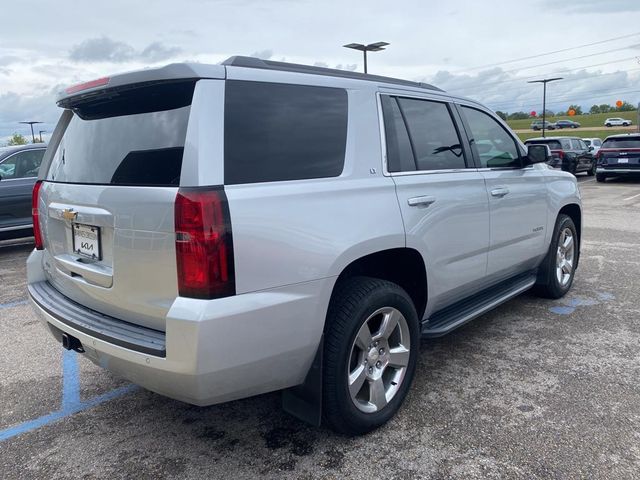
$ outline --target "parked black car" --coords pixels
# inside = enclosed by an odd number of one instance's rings
[[[43,156],[46,149],[46,144],[37,144],[0,148],[0,239],[15,238],[31,235],[32,225],[31,211],[32,207],[32,192]]]
[[[596,160],[592,153],[593,147],[588,147],[582,139],[575,137],[547,137],[545,138],[533,138],[526,141],[525,144],[544,144],[548,145],[551,151],[552,157],[548,164],[555,168],[560,168],[565,171],[575,174],[581,172],[585,172],[590,176],[596,174]]]
[[[576,122],[569,120],[559,120],[555,122],[556,129],[573,128],[578,128],[582,125],[578,122]]]

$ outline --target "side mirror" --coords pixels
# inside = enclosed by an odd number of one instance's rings
[[[594,147],[593,146],[589,146],[588,149],[589,153],[590,152],[594,150]]]
[[[550,149],[548,145],[540,144],[532,144],[528,146],[527,155],[525,159],[525,166],[534,164],[539,163],[545,163],[549,161],[551,157]]]

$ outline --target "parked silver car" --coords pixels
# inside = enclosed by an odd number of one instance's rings
[[[559,298],[570,289],[578,263],[581,227],[580,193],[573,175],[548,168],[548,146],[524,146],[500,118],[477,102],[448,94],[429,85],[369,75],[234,56],[220,65],[178,64],[105,78],[70,88],[57,104],[65,110],[51,140],[35,190],[34,221],[37,244],[28,261],[28,289],[35,308],[55,337],[94,362],[155,392],[196,405],[208,405],[284,388],[284,409],[317,425],[323,418],[330,427],[352,435],[369,431],[388,421],[401,405],[414,376],[421,337],[441,336],[534,286],[546,297]]]
[[[33,188],[36,181],[39,168],[46,148],[46,144],[28,144],[30,145],[13,146],[0,148],[0,240],[10,238],[30,236],[32,227],[32,218],[31,213]]]

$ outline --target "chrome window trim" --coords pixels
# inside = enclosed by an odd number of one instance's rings
[[[388,172],[388,163],[386,143],[386,135],[384,123],[384,118],[381,101],[382,95],[395,96],[400,96],[404,98],[413,98],[421,100],[434,101],[447,104],[453,104],[450,98],[439,98],[435,95],[433,99],[430,94],[422,95],[412,95],[404,92],[400,93],[396,91],[387,91],[386,89],[376,91],[376,101],[378,110],[379,128],[382,158],[383,162],[383,176],[390,177],[416,175],[450,174],[454,173],[471,172],[475,172],[479,170],[474,167],[468,167],[460,169],[419,170],[403,172]],[[451,119],[456,127],[456,121],[452,115]],[[466,139],[460,138],[462,143]]]

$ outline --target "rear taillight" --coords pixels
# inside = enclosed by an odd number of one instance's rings
[[[71,86],[65,89],[65,93],[70,95],[81,91],[101,86],[105,86],[109,83],[110,77],[104,77],[97,79],[93,80],[83,83]]]
[[[564,151],[560,150],[552,150],[552,156],[556,158],[561,160],[564,159]]]
[[[32,191],[32,215],[33,231],[35,239],[35,247],[38,251],[43,249],[43,241],[39,219],[39,213],[38,209],[39,201],[39,193],[42,185],[42,181],[40,180],[36,182]]]
[[[231,224],[227,200],[223,187],[196,187],[192,188],[180,188],[175,201],[175,218],[176,248],[179,295],[186,297],[209,299],[231,296],[235,294],[234,263]]]

